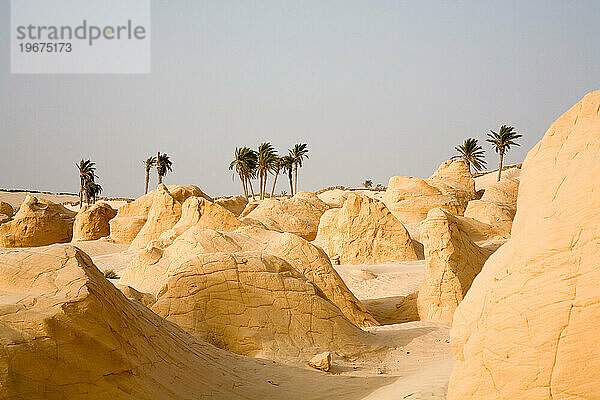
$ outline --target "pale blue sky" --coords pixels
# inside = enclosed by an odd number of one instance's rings
[[[600,48],[598,44],[600,8],[597,1],[408,2],[386,1],[154,1],[152,9],[152,75],[11,75],[9,57],[9,0],[0,1],[0,187],[77,192],[79,182],[74,164],[82,157],[94,159],[106,195],[138,196],[144,189],[143,159],[158,149],[171,155],[175,170],[165,178],[167,183],[196,184],[211,195],[240,193],[239,181],[233,181],[227,167],[237,145],[255,146],[268,139],[281,151],[300,141],[309,143],[310,157],[300,174],[300,188],[313,190],[332,185],[357,185],[365,179],[386,184],[391,175],[428,176],[466,136],[483,140],[486,133],[504,123],[513,125],[524,135],[522,147],[509,152],[507,162],[521,162],[528,150],[540,139],[550,123],[588,92],[597,89],[600,75]],[[498,159],[486,143],[489,164],[494,168]],[[287,189],[285,178],[281,179],[277,191]]]

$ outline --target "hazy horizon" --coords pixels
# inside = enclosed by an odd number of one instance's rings
[[[0,81],[0,187],[77,193],[79,182],[75,164],[81,157],[95,161],[104,196],[138,197],[144,191],[143,159],[159,151],[170,155],[174,171],[166,176],[165,184],[196,184],[209,195],[241,194],[241,185],[228,169],[236,146],[255,147],[268,140],[282,153],[297,143],[309,143],[309,158],[299,173],[299,190],[315,190],[334,185],[359,186],[366,178],[385,185],[392,175],[427,177],[454,153],[454,147],[469,137],[477,138],[486,151],[488,169],[497,169],[498,158],[484,136],[504,124],[513,125],[523,136],[520,147],[510,149],[504,164],[521,163],[527,153],[541,138],[552,122],[586,94],[598,88],[600,53],[595,41],[600,8],[596,2],[558,3],[508,1],[498,5],[480,2],[418,3],[351,1],[324,1],[292,2],[176,1],[152,3],[152,74],[145,75],[10,75],[10,1],[0,0]],[[279,178],[277,192],[288,190],[286,178]],[[154,171],[150,185],[155,188],[157,181]]]

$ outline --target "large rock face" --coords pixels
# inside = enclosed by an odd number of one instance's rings
[[[461,160],[451,160],[443,163],[431,177],[426,180],[418,178],[397,176],[390,178],[387,190],[383,197],[383,201],[394,216],[404,223],[416,223],[425,219],[430,209],[440,207],[455,215],[463,215],[469,201],[475,199],[475,184],[467,165]]]
[[[310,241],[314,240],[317,234],[320,219],[324,212],[330,208],[313,193],[303,191],[298,193],[291,198],[282,200],[270,199],[264,200],[251,211],[245,215],[241,220],[247,223],[263,227],[270,230],[293,233],[305,239]]]
[[[283,259],[260,252],[241,252],[232,254],[218,253],[204,254],[190,257],[176,267],[169,270],[167,280],[151,310],[182,327],[192,335],[239,354],[261,357],[276,357],[282,359],[306,357],[322,351],[333,350],[348,354],[356,351],[368,339],[367,335],[345,318],[338,308],[319,294],[316,288],[299,272]]]
[[[321,398],[323,394],[299,381],[319,380],[320,376],[295,369],[291,371],[282,366],[237,356],[219,349],[190,335],[174,324],[161,318],[138,302],[129,300],[103,276],[84,252],[70,245],[55,245],[44,248],[0,251],[0,398],[37,400],[48,399],[137,399],[141,400],[170,399],[176,400],[206,398],[224,400],[272,398],[312,399]],[[273,380],[277,385],[270,384],[265,377]]]
[[[368,197],[350,194],[342,207],[326,211],[321,218],[319,229],[316,241],[324,244],[330,258],[338,257],[342,264],[370,264],[414,260],[418,259],[413,243],[407,230],[399,220],[395,218],[382,202]]]
[[[463,216],[468,217],[493,226],[503,233],[506,237],[510,237],[510,233],[513,221],[516,211],[519,181],[507,178],[502,178],[501,181],[492,184],[486,188],[482,197],[480,200],[473,200],[469,202]]]
[[[246,251],[258,251],[277,256],[285,260],[317,287],[319,291],[338,307],[348,319],[358,326],[372,326],[378,324],[350,291],[332,266],[326,254],[320,248],[293,234],[276,232],[252,227],[243,227],[234,232],[219,232],[201,227],[192,227],[180,236],[168,247],[164,249],[150,246],[138,254],[121,274],[121,283],[131,286],[141,291],[157,295],[167,280],[170,272],[186,259],[197,255],[215,253],[234,253]]]
[[[597,265],[600,249],[600,181],[596,178],[600,171],[600,92],[590,93],[552,124],[545,136],[528,154],[522,168],[517,210],[511,240],[490,257],[465,298],[456,311],[451,337],[457,360],[451,377],[448,399],[484,398],[489,399],[595,399],[600,392],[600,337],[597,330],[600,325],[600,270]]]
[[[116,216],[117,212],[110,205],[100,202],[93,205],[86,205],[77,213],[73,228],[73,240],[94,240],[109,236],[110,232],[110,228],[109,221]]]
[[[425,278],[418,292],[417,301],[418,312],[421,320],[444,322],[452,322],[454,311],[469,289],[473,281],[482,268],[484,263],[490,255],[490,251],[482,249],[471,240],[468,233],[462,229],[459,219],[439,208],[430,211],[426,220],[421,223],[421,237],[424,249],[426,263]]]
[[[72,229],[75,213],[68,210],[61,205],[53,203],[47,200],[38,199],[28,194],[19,210],[14,216],[12,220],[0,225],[0,247],[29,247],[49,245],[48,244],[69,242],[72,237]]]
[[[110,221],[110,225],[111,239],[118,243],[131,244],[147,222],[149,213],[158,191],[157,200],[162,200],[163,204],[158,204],[155,208],[155,212],[159,211],[161,207],[168,207],[169,198],[164,193],[168,192],[174,203],[178,203],[179,207],[188,198],[194,196],[204,198],[211,201],[213,200],[200,190],[197,186],[191,185],[172,185],[166,186],[162,185],[156,190],[152,191],[130,203],[119,208],[117,216]],[[154,236],[150,231],[157,227],[155,222],[154,227],[148,226],[144,235],[146,237],[150,237]],[[136,247],[142,245],[141,238]],[[177,206],[173,205],[173,209],[176,213]],[[170,229],[172,225],[165,229]],[[161,231],[156,238],[162,233]]]

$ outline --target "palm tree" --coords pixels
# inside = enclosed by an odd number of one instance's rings
[[[258,146],[258,159],[257,170],[259,178],[260,187],[259,189],[260,195],[260,199],[264,199],[266,188],[268,173],[273,170],[274,164],[277,158],[277,155],[272,145],[268,142],[264,142]]]
[[[255,174],[257,163],[257,153],[253,150],[247,147],[243,147],[241,148],[236,148],[234,155],[234,159],[229,166],[229,170],[235,170],[239,177],[242,184],[244,194],[247,200],[248,198],[248,184],[249,182],[252,193],[253,197],[254,197],[252,185],[250,180]]]
[[[293,194],[297,194],[297,183],[298,167],[302,167],[302,165],[304,158],[308,159],[308,153],[307,144],[296,144],[292,150],[290,150],[290,154],[294,157],[294,190]]]
[[[85,188],[86,201],[89,205],[91,199],[92,203],[95,203],[97,199],[97,196],[101,193],[103,189],[101,185],[97,183],[92,180],[87,182]]]
[[[488,133],[486,141],[492,144],[495,150],[499,155],[499,165],[498,176],[497,180],[500,182],[503,163],[503,159],[505,152],[509,150],[511,146],[520,146],[515,140],[523,136],[517,133],[512,126],[502,125],[498,133],[491,131]]]
[[[372,180],[365,180],[362,185],[364,186],[362,187],[368,188],[366,189],[372,188],[373,184]]]
[[[471,172],[471,165],[475,171],[480,171],[485,167],[486,163],[484,159],[484,151],[478,143],[477,139],[468,138],[460,145],[455,147],[455,149],[459,154],[452,157],[451,159],[462,158],[468,167]]]
[[[150,171],[152,167],[156,166],[157,161],[157,157],[151,156],[144,161],[145,171],[146,175],[145,176],[145,194],[149,193],[148,192],[149,179],[150,175]]]
[[[274,174],[274,179],[271,193],[271,197],[273,197],[275,188],[276,187],[277,179],[282,167],[282,158],[278,156],[277,155],[276,159],[273,164],[273,168],[272,170]]]
[[[292,176],[292,172],[294,168],[294,158],[291,153],[281,158],[281,167],[284,173],[287,173],[289,181],[290,187],[290,192],[293,197],[293,193],[294,195]]]
[[[80,181],[80,189],[79,194],[80,200],[79,204],[81,209],[83,202],[83,198],[85,191],[86,184],[91,181],[93,182],[95,177],[95,163],[88,160],[81,159],[79,163],[76,165],[79,171]]]
[[[170,171],[172,171],[172,163],[169,157],[166,153],[160,154],[162,153],[158,152],[156,163],[156,165],[158,176],[158,184],[162,184],[162,178]]]

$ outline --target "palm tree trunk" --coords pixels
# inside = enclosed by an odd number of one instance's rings
[[[266,198],[267,191],[268,173],[269,172],[265,172],[264,174],[263,191],[263,198]]]
[[[277,179],[279,174],[279,171],[278,171],[275,173],[274,180],[271,193],[271,197],[273,197],[275,188],[276,186]]]
[[[83,177],[80,176],[80,190],[79,194],[80,200],[79,206],[80,204],[80,211],[83,205],[83,199],[84,185],[84,181]]]
[[[149,193],[148,192],[149,180],[149,174],[150,170],[148,169],[146,169],[145,187],[145,194]]]
[[[263,188],[264,184],[264,171],[260,171],[259,176],[259,193],[260,191],[259,197],[261,200],[264,199],[264,192]]]
[[[500,156],[499,167],[497,181],[500,181],[501,177],[502,170],[503,164],[503,152],[500,152]]]
[[[294,192],[291,194],[293,195],[297,193],[297,179],[298,169],[298,165],[296,162],[294,165]]]
[[[252,183],[250,178],[247,178],[248,183],[250,187],[252,196],[252,199],[255,200],[255,195],[253,189]]]
[[[240,173],[239,177],[242,184],[244,196],[245,196],[246,200],[248,200],[248,192],[246,182],[242,175]]]
[[[290,191],[292,197],[293,195],[293,186],[292,175],[292,171],[291,168],[288,174],[289,181],[290,187]]]

